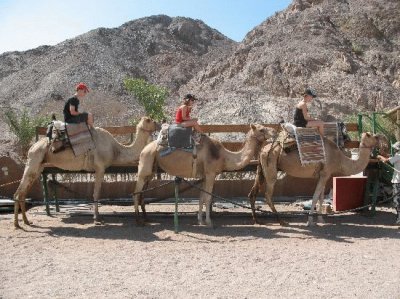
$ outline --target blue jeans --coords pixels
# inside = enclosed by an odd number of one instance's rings
[[[394,194],[393,200],[394,206],[399,213],[400,209],[400,183],[394,183],[392,184],[393,188],[393,196]]]

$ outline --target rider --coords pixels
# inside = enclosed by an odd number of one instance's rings
[[[63,109],[64,119],[66,123],[78,123],[85,122],[90,126],[88,127],[93,127],[93,114],[85,112],[79,113],[78,109],[80,102],[82,102],[89,91],[88,86],[84,83],[79,83],[76,87],[76,91],[75,95],[67,100]]]
[[[308,112],[307,104],[311,102],[313,99],[317,97],[317,95],[315,91],[311,88],[307,88],[304,92],[302,100],[297,103],[294,115],[294,125],[297,127],[313,127],[318,128],[320,134],[323,136],[324,129],[323,127],[324,123],[322,121],[311,118],[311,117]]]
[[[185,127],[193,127],[196,131],[201,133],[202,131],[198,123],[198,122],[197,118],[191,118],[190,115],[192,109],[194,104],[197,99],[196,97],[190,94],[186,94],[183,100],[183,105],[179,106],[176,112],[175,123],[180,124]]]

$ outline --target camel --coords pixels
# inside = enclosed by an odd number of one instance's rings
[[[343,175],[345,176],[359,173],[365,169],[369,162],[372,149],[379,143],[384,141],[377,137],[367,133],[362,133],[359,149],[359,159],[353,160],[345,155],[337,146],[333,141],[324,138],[324,144],[326,156],[326,161],[324,164],[320,163],[315,163],[302,166],[297,149],[286,154],[282,150],[282,146],[278,143],[269,143],[262,149],[259,158],[259,164],[257,168],[257,174],[252,188],[249,194],[249,198],[251,205],[253,219],[255,223],[261,223],[256,219],[255,210],[255,198],[259,191],[261,185],[266,184],[265,200],[273,212],[277,217],[281,225],[287,224],[280,219],[272,200],[274,186],[277,180],[277,172],[282,171],[291,176],[303,178],[319,178],[313,195],[312,204],[307,224],[309,226],[314,225],[313,217],[315,206],[319,199],[318,217],[317,222],[324,222],[321,215],[324,190],[327,182],[332,175]]]
[[[92,136],[96,147],[87,154],[76,157],[70,148],[54,154],[50,149],[50,143],[47,137],[41,139],[32,145],[28,152],[28,159],[24,171],[22,179],[14,195],[14,226],[20,229],[18,218],[19,208],[21,208],[23,220],[26,225],[31,225],[26,216],[25,199],[28,192],[35,181],[39,177],[43,170],[45,162],[61,169],[74,171],[83,170],[95,172],[95,179],[93,196],[94,202],[94,219],[95,223],[99,222],[98,202],[100,194],[101,184],[105,173],[105,169],[113,164],[133,164],[138,162],[140,153],[147,143],[151,135],[158,127],[154,121],[147,117],[142,117],[137,126],[137,132],[135,140],[130,145],[126,146],[117,142],[109,132],[101,128],[96,127],[91,129]]]
[[[143,224],[138,208],[140,203],[142,210],[144,219],[146,219],[145,205],[142,194],[140,193],[153,177],[157,165],[167,173],[174,176],[188,178],[198,178],[203,180],[202,185],[202,189],[206,192],[201,192],[199,201],[198,222],[200,225],[204,225],[203,216],[203,205],[205,202],[206,208],[206,224],[209,228],[213,226],[210,215],[212,198],[211,194],[216,176],[224,171],[232,171],[239,170],[247,166],[257,150],[259,151],[262,143],[268,139],[275,135],[275,129],[252,124],[248,133],[243,147],[240,151],[234,152],[228,150],[223,146],[221,142],[203,134],[200,143],[197,147],[197,158],[191,153],[181,150],[177,150],[166,156],[160,157],[160,151],[162,148],[158,146],[156,141],[149,143],[143,150],[140,155],[138,170],[138,176],[136,184],[134,196],[135,212],[137,224]]]

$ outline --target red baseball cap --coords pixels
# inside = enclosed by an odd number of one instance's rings
[[[77,84],[76,88],[77,92],[79,90],[86,90],[84,91],[89,92],[89,90],[86,84],[81,82],[82,83]]]

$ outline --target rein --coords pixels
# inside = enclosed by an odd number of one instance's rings
[[[153,133],[154,130],[148,130],[141,127],[138,127],[138,130],[145,131],[143,132]]]

